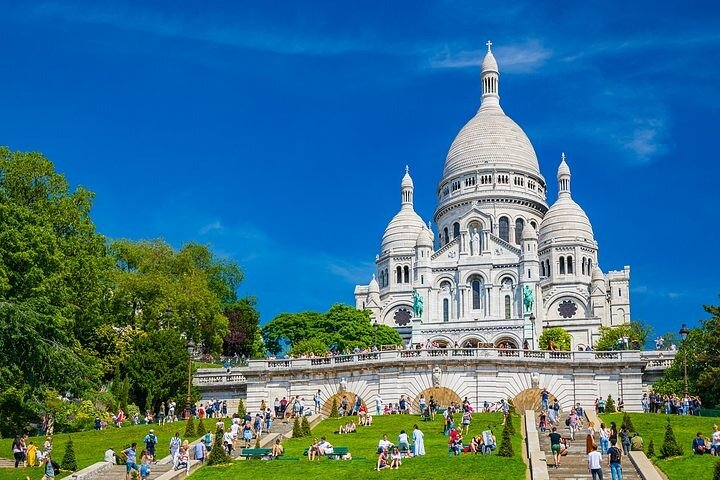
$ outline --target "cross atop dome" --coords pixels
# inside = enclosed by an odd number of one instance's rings
[[[487,49],[488,49],[488,53],[492,53],[491,51],[491,47],[493,44],[489,39],[486,43]]]

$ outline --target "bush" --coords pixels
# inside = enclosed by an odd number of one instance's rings
[[[302,427],[301,426],[300,420],[297,416],[294,421],[292,432],[292,438],[299,438],[303,437]]]
[[[626,426],[624,427],[627,428],[628,432],[636,432],[635,428],[632,422],[632,420],[630,416],[626,411],[623,415],[622,426]]]
[[[501,443],[498,452],[498,456],[505,457],[513,457],[514,453],[511,438],[511,433],[510,431],[512,427],[508,428],[508,424],[507,423],[503,430]],[[512,425],[511,422],[509,425]]]
[[[539,344],[541,349],[546,350],[550,350],[550,344],[556,349],[563,351],[569,351],[571,344],[571,336],[566,330],[560,327],[551,327],[553,328],[543,329],[543,333],[539,336]]]
[[[237,410],[238,416],[243,420],[247,413],[244,403],[245,402],[241,399],[239,402],[238,407],[238,412]]]
[[[258,436],[256,437],[255,448],[257,449],[261,448],[260,437]]]
[[[194,419],[192,415],[189,415],[189,416],[186,423],[186,428],[184,436],[188,439],[191,439],[195,437],[195,430]]]
[[[720,480],[720,461],[715,463],[713,479],[716,480]]]
[[[647,457],[650,458],[655,457],[655,448],[653,440],[650,440],[650,441],[647,448]]]
[[[311,436],[311,429],[309,423],[307,419],[307,416],[303,416],[302,419],[301,423],[301,427],[302,435],[307,437]]]
[[[335,418],[339,417],[338,407],[337,398],[333,398],[333,400],[329,417],[331,418]]]
[[[668,416],[666,430],[664,440],[660,450],[662,457],[667,458],[671,457],[680,456],[683,454],[683,450],[678,444],[675,437],[674,432],[671,426],[669,417]]]
[[[200,418],[196,427],[196,430],[195,435],[199,437],[204,436],[207,431],[204,425],[203,419],[201,418]]]
[[[615,413],[616,411],[615,401],[613,399],[611,395],[608,395],[605,406],[605,413]]]
[[[516,413],[516,409],[515,408],[513,399],[508,399],[507,401],[509,408],[509,415],[512,415]]]
[[[222,431],[218,430],[215,435],[212,448],[209,454],[207,462],[208,465],[217,465],[229,463],[233,460],[228,456],[226,449],[222,443],[223,436]]]
[[[512,419],[513,415],[509,414],[507,417],[506,423],[505,425],[505,429],[508,430],[511,436],[514,435],[515,431]]]
[[[61,469],[69,471],[76,471],[77,469],[76,455],[75,455],[73,443],[71,437],[69,437],[66,446],[64,455],[61,464]]]

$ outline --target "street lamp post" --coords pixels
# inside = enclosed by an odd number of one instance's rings
[[[188,356],[188,376],[187,393],[185,409],[185,418],[187,419],[191,414],[191,408],[192,400],[191,396],[192,380],[192,360],[194,352],[195,346],[193,340],[189,339],[187,344]]]
[[[536,343],[535,334],[535,329],[534,325],[536,320],[536,317],[531,313],[529,317],[529,320],[531,324],[531,332],[532,339],[531,337],[532,344],[530,345],[530,349],[533,350],[536,348],[535,341]]]
[[[687,348],[684,347],[685,340],[686,340],[690,332],[686,324],[682,324],[681,328],[679,333],[683,341],[683,353],[684,351],[683,358],[684,374],[685,396],[689,395],[688,394],[688,386],[687,363]]]
[[[376,319],[373,324],[374,338],[374,345],[376,350],[378,350],[377,345],[377,332],[379,325]]]

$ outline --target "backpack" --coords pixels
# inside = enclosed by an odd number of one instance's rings
[[[569,426],[570,424],[570,419],[568,418],[566,418],[565,423],[566,426]]]
[[[51,461],[51,464],[55,475],[59,475],[61,472],[60,466],[54,461]]]
[[[608,452],[610,456],[610,463],[620,463],[620,452],[618,448],[616,447],[611,447],[608,451]]]

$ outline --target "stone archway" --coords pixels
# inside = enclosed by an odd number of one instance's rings
[[[542,388],[529,388],[520,392],[514,397],[513,402],[516,412],[520,414],[527,410],[532,410],[539,413],[541,409],[541,396]]]
[[[357,395],[355,393],[347,391],[336,393],[323,403],[321,407],[321,414],[325,415],[326,417],[329,416],[332,408],[333,400],[337,401],[338,408],[340,407],[341,403],[343,397],[347,397],[348,405],[348,409],[351,410],[356,400]]]
[[[432,387],[424,390],[413,399],[413,407],[414,411],[418,411],[419,407],[419,401],[420,395],[424,395],[427,404],[429,402],[431,395],[439,406],[444,408],[448,406],[453,402],[459,405],[463,404],[460,396],[450,388],[444,387]]]

